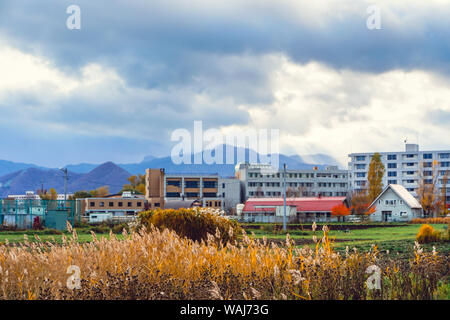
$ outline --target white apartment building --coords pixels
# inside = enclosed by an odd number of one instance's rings
[[[346,196],[348,191],[348,170],[341,170],[336,166],[329,166],[322,170],[317,169],[303,170],[298,170],[286,169],[286,184],[287,194],[297,197],[309,197],[322,196],[327,197]],[[242,189],[243,201],[253,197],[281,197],[283,194],[283,177],[282,170],[271,170],[272,167],[268,164],[257,164],[241,163],[236,165],[236,176],[241,181]]]
[[[385,167],[385,174],[383,178],[383,183],[384,187],[391,184],[397,184],[401,185],[414,196],[417,196],[416,192],[419,184],[419,170],[423,170],[423,176],[431,178],[433,161],[437,160],[438,166],[438,186],[441,191],[443,187],[443,177],[450,169],[450,150],[432,151],[419,151],[419,145],[415,144],[405,144],[405,151],[395,152],[379,152],[381,156],[381,160]],[[353,190],[360,190],[366,188],[368,184],[367,178],[370,162],[375,152],[369,153],[355,153],[349,154],[350,160],[348,164],[349,174],[349,187]],[[447,185],[447,201],[450,202],[450,180]]]

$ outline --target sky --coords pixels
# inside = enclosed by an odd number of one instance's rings
[[[232,0],[222,1],[200,0],[95,0],[1,0],[0,7],[0,159],[55,167],[83,162],[98,163],[113,161],[118,163],[139,162],[146,156],[167,156],[176,143],[170,139],[174,130],[182,128],[192,131],[196,120],[203,121],[203,129],[214,128],[225,134],[248,129],[279,129],[281,152],[288,155],[323,153],[332,156],[345,166],[350,152],[403,151],[405,138],[426,150],[450,149],[450,0],[349,1],[343,0]],[[81,29],[69,30],[66,25],[67,9],[72,4],[80,7]],[[379,9],[380,29],[369,29],[366,22],[372,15],[366,10],[374,5]]]

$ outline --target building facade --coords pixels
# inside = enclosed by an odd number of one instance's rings
[[[369,216],[371,221],[384,222],[405,222],[410,221],[415,218],[421,218],[423,213],[421,204],[402,186],[395,184],[391,184],[384,188],[384,189],[380,195],[375,199],[371,205],[376,211]]]
[[[233,210],[240,201],[240,181],[234,178],[223,178],[217,175],[185,174],[165,174],[164,169],[146,169],[146,197],[151,208],[160,207],[164,207],[169,201],[192,200],[199,200],[203,207],[211,207],[228,211]]]
[[[313,197],[317,196],[328,197],[343,197],[347,196],[348,188],[348,174],[347,170],[341,170],[336,166],[329,166],[322,170],[317,169],[305,170],[286,170],[286,181],[287,197]],[[236,166],[236,177],[241,181],[242,189],[242,197],[244,201],[253,197],[281,197],[283,194],[283,174],[281,170],[271,170],[271,165],[261,164],[257,164],[241,163]]]
[[[421,177],[427,178],[427,176],[431,179],[433,168],[433,162],[436,161],[437,165],[436,171],[437,175],[437,186],[441,192],[444,187],[447,193],[446,198],[447,203],[450,203],[450,180],[445,184],[444,176],[450,172],[450,150],[432,151],[420,151],[418,144],[406,144],[405,151],[393,152],[379,152],[381,156],[381,160],[385,168],[385,173],[383,179],[383,187],[392,184],[397,184],[401,185],[414,196],[417,197],[417,191]],[[375,152],[370,153],[355,153],[349,154],[350,160],[348,164],[349,174],[349,185],[352,191],[357,191],[366,188],[368,184],[367,178],[370,162]]]

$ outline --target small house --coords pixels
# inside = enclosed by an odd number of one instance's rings
[[[390,184],[382,191],[378,197],[374,200],[370,206],[371,208],[375,208],[375,212],[370,215],[370,220],[381,222],[405,222],[410,221],[415,218],[420,218],[423,212],[422,207],[418,201],[401,185],[395,184]]]

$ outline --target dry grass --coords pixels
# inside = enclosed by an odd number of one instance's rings
[[[416,224],[450,224],[450,217],[438,217],[436,218],[420,218],[412,219],[411,223]]]
[[[77,243],[76,231],[69,240],[65,239],[62,245],[39,242],[0,246],[0,298],[5,299],[433,299],[438,298],[439,288],[448,273],[448,257],[441,256],[435,252],[429,253],[423,251],[417,243],[414,259],[403,265],[398,265],[392,260],[380,260],[375,246],[368,252],[362,253],[350,250],[341,255],[335,252],[327,235],[328,229],[324,227],[322,239],[316,239],[315,249],[294,247],[288,235],[284,246],[268,245],[266,240],[255,240],[244,234],[241,242],[224,245],[210,234],[207,241],[197,242],[181,237],[172,231],[153,228],[129,234],[124,232],[124,240],[118,240],[112,233],[110,240],[105,239],[97,240],[94,233],[92,243]],[[368,290],[366,268],[374,263],[382,270],[382,290]],[[73,290],[67,288],[66,283],[69,276],[66,269],[73,264],[81,269],[81,288]]]

